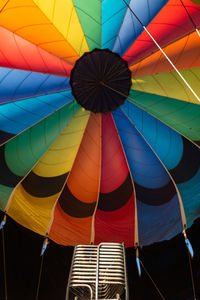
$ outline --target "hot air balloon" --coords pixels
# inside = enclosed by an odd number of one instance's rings
[[[2,212],[1,229],[4,240],[8,218],[36,234],[40,235],[43,242],[42,256],[51,241],[64,247],[79,244],[98,244],[102,242],[125,243],[125,247],[136,247],[136,260],[140,269],[139,247],[171,239],[181,232],[190,256],[194,255],[193,250],[186,231],[200,215],[200,84],[200,35],[198,29],[200,25],[200,8],[197,1],[183,0],[116,0],[93,1],[73,0],[3,0],[0,4],[0,104],[0,208]]]

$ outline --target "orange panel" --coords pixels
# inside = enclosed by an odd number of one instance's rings
[[[69,76],[72,66],[41,48],[29,42],[10,31],[0,26],[0,40],[5,41],[1,44],[0,55],[0,66],[11,68],[21,69],[26,70],[38,72],[48,73],[58,75]]]
[[[200,54],[199,49],[200,45],[200,41],[199,37],[196,32],[196,31],[169,45],[163,49],[167,55],[179,70],[200,67]],[[157,51],[157,52],[138,63],[130,68],[132,72],[133,77],[143,76],[148,75],[165,72],[169,72],[174,70],[167,60],[161,52],[162,51]]]
[[[84,244],[90,244],[91,240],[92,222],[92,218],[94,217],[80,218],[75,218],[68,215],[63,211],[59,204],[58,202],[54,211],[54,220],[49,234],[49,238],[58,243],[63,245],[67,245]]]
[[[52,53],[61,58],[65,58],[69,62],[73,64],[79,56],[72,47],[65,39],[61,33],[56,29],[50,21],[43,13],[35,3],[31,0],[10,0],[6,6],[5,6],[0,15],[0,25],[19,35],[20,36],[38,46]]]
[[[85,132],[84,137],[71,172],[68,179],[67,184],[72,194],[78,199],[84,202],[89,203],[96,201],[99,186],[100,166],[100,146],[101,148],[100,139],[100,127],[101,115],[92,113],[90,118]]]
[[[73,245],[76,243],[85,244],[89,244],[91,241],[93,233],[93,215],[95,211],[95,208],[98,197],[100,181],[101,143],[101,115],[97,114],[91,113],[79,150],[66,184],[59,198],[54,211],[54,218],[49,233],[49,237],[60,244],[69,245]]]

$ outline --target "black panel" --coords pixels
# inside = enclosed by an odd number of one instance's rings
[[[63,174],[63,175],[52,177],[42,177],[37,175],[33,172],[30,172],[28,176],[22,181],[22,185],[27,192],[31,195],[37,197],[47,197],[55,194],[61,191],[67,177],[68,173]]]
[[[58,200],[60,205],[64,212],[73,217],[79,218],[83,218],[92,216],[96,205],[96,202],[92,203],[85,203],[77,199],[71,192],[66,184],[62,193],[60,196],[59,200]]]
[[[132,181],[129,173],[122,185],[112,192],[108,193],[100,193],[99,198],[98,209],[105,211],[114,211],[121,208],[122,207],[127,203],[132,195],[133,191]]]
[[[129,94],[129,92],[131,85],[131,74],[126,61],[121,58],[118,54],[114,53],[107,49],[100,50],[99,48],[92,51],[85,53],[76,63],[71,73],[70,83],[72,87],[72,93],[78,103],[86,109],[95,112],[108,112],[114,110],[123,103]],[[109,88],[105,86],[106,84]]]
[[[181,161],[179,163],[174,169],[170,170],[170,173],[177,184],[185,182],[189,180],[195,176],[200,167],[200,149],[193,144],[189,141],[187,139],[183,138],[183,153]]]
[[[5,150],[5,146],[4,145],[0,147],[0,184],[10,187],[15,187],[23,177],[19,176],[16,175],[12,173],[12,172],[8,167],[6,163],[4,154]]]
[[[170,179],[169,183],[164,186],[160,188],[156,188],[154,189],[150,188],[146,188],[134,182],[136,193],[136,198],[140,201],[148,205],[157,206],[161,205],[168,202],[173,198],[176,193],[176,190],[172,181]]]
[[[16,135],[17,134],[14,134],[6,132],[0,130],[0,146],[2,144]]]

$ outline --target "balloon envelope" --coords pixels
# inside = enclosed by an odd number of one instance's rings
[[[192,223],[200,214],[200,104],[199,93],[200,59],[199,55],[200,39],[196,31],[200,24],[200,7],[188,0],[161,0],[148,1],[141,0],[119,1],[81,1],[11,0],[0,3],[0,37],[2,41],[0,49],[0,209],[21,225],[62,245],[84,244],[106,242],[125,242],[125,246],[146,245],[172,238]],[[73,75],[78,61],[82,61],[82,67],[78,70],[76,82]],[[156,42],[163,50],[165,55],[159,50]],[[154,37],[155,43],[148,32]]]

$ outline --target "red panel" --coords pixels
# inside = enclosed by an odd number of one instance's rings
[[[122,148],[111,114],[107,113],[108,114],[102,114],[102,146],[101,171],[101,178],[100,193],[109,193],[117,188],[123,183],[126,178],[128,174],[128,169]]]
[[[0,57],[0,66],[5,67],[11,68],[22,69],[32,71],[52,74],[54,75],[69,76],[72,68],[73,67],[62,60],[24,39],[4,28],[0,26],[0,38],[1,42]]]
[[[97,244],[101,242],[125,242],[126,246],[134,246],[135,206],[134,195],[129,195],[127,199],[127,191],[117,193],[117,195],[120,199],[115,198],[116,196],[115,190],[121,187],[129,174],[129,170],[122,146],[111,113],[102,114],[102,133],[101,166],[101,179],[99,205],[95,217],[95,243]],[[107,195],[106,198],[109,202],[107,206],[111,209],[107,212],[105,206],[101,208],[105,210],[100,210],[102,195]],[[121,208],[112,210],[112,205],[115,205],[115,201],[123,205]],[[132,183],[130,183],[132,190]]]
[[[199,53],[200,39],[195,30],[193,33],[189,34],[169,45],[164,48],[163,49],[167,55],[179,70],[186,69],[195,68],[200,67],[200,55]],[[162,53],[161,51],[158,51],[144,59],[138,63],[130,67],[130,69],[132,72],[132,77],[144,76],[154,74],[159,74],[163,72],[169,72],[174,70],[172,66],[170,65],[168,61]]]
[[[127,204],[120,209],[113,212],[105,212],[98,209],[96,212],[95,221],[95,244],[99,244],[101,242],[125,242],[125,246],[128,247],[134,246],[134,240],[135,236],[134,232],[135,224],[135,215],[134,194],[130,199]]]
[[[162,47],[173,41],[194,30],[194,28],[184,8],[179,0],[170,0],[153,20],[147,28],[152,35],[158,43]],[[133,44],[125,54],[123,58],[127,60],[130,65],[135,63],[139,60],[149,55],[153,52],[157,51],[157,47],[145,31],[144,31]],[[195,23],[198,28],[200,25],[200,7],[194,4],[189,0],[183,0],[184,4]]]

